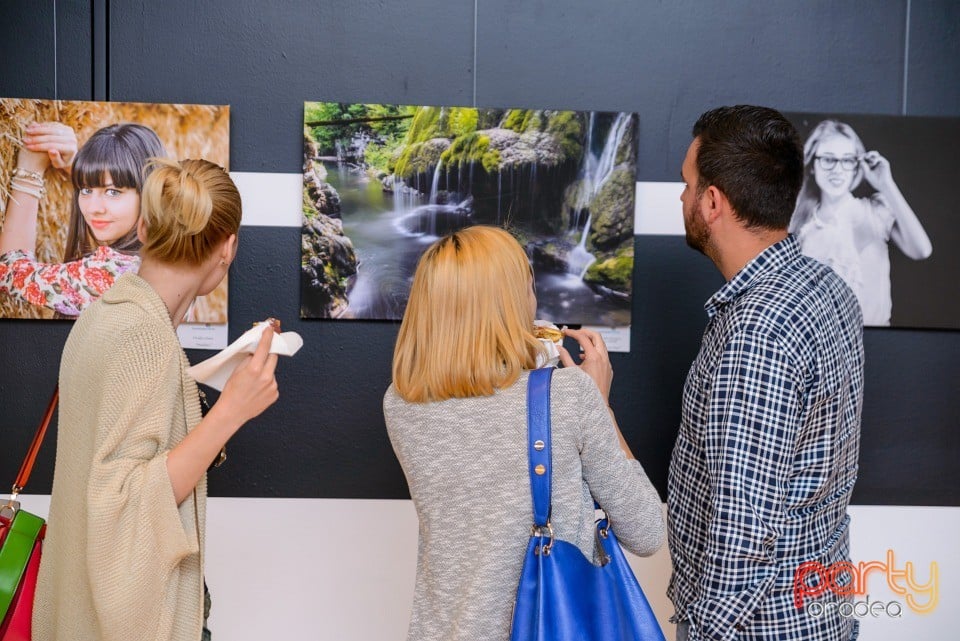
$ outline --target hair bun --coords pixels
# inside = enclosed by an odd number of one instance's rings
[[[141,250],[143,256],[151,256],[170,263],[200,264],[213,252],[217,242],[238,232],[242,215],[240,197],[235,185],[222,167],[205,160],[186,160],[154,159],[151,163],[152,170],[146,179],[141,196],[141,215],[146,227],[146,239]]]
[[[203,183],[192,173],[190,163],[194,161],[186,160],[179,164],[179,206],[176,211],[178,219],[186,234],[193,235],[200,233],[206,226],[212,213],[213,205],[211,196]]]
[[[163,158],[155,158],[150,163],[151,172],[145,183],[142,194],[143,204],[142,210],[148,218],[149,226],[159,233],[174,236],[193,236],[203,231],[209,221],[213,208],[212,197],[204,183],[198,177],[196,173],[198,161],[190,160],[179,161]]]

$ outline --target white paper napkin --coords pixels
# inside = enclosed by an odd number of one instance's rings
[[[257,323],[226,348],[215,355],[191,367],[187,370],[191,377],[198,382],[205,384],[217,390],[221,390],[236,367],[242,362],[246,355],[254,353],[263,332],[269,323],[265,321]],[[303,339],[295,332],[290,331],[273,335],[270,352],[286,356],[292,356],[303,346]]]

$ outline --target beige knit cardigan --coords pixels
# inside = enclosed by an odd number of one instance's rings
[[[202,479],[194,492],[178,508],[166,466],[166,455],[201,419],[197,388],[186,372],[188,364],[163,302],[146,281],[129,272],[78,318],[66,343],[61,363],[59,421],[53,489],[33,616],[34,641],[199,641],[201,634],[203,599],[202,554],[204,539],[206,479]]]

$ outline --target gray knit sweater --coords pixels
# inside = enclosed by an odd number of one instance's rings
[[[409,641],[496,640],[509,638],[513,603],[533,519],[527,462],[526,388],[528,375],[525,371],[514,385],[491,396],[411,404],[400,399],[391,385],[383,399],[386,424],[395,452],[404,470],[419,519],[419,541],[416,586],[408,637]],[[575,544],[591,559],[594,551],[594,498],[606,510],[623,547],[643,557],[654,553],[664,542],[664,528],[660,499],[638,462],[625,458],[604,402],[594,382],[578,368],[565,368],[554,372],[551,395],[553,474],[552,522],[556,537]]]

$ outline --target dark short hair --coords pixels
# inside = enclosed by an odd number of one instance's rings
[[[749,227],[780,230],[788,228],[803,178],[803,158],[801,141],[795,127],[778,111],[765,107],[739,105],[718,108],[705,112],[695,123],[692,133],[699,141],[696,165],[699,175],[697,189],[700,194],[710,185],[716,186],[729,200],[738,217]]]

